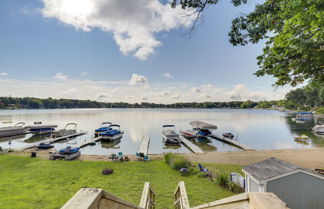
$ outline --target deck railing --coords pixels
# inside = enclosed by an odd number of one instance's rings
[[[189,202],[186,191],[185,185],[183,181],[181,181],[179,182],[174,194],[175,200],[175,201],[174,205],[175,209],[190,209]]]
[[[149,182],[146,182],[144,185],[144,186],[140,203],[139,207],[141,208],[148,209],[155,209],[155,197],[156,195],[152,187],[151,187]]]

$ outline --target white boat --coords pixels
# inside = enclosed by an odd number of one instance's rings
[[[15,126],[5,127],[0,128],[0,135],[1,139],[3,137],[8,137],[13,136],[26,134],[27,132],[27,131],[24,126],[26,124],[23,122],[19,122],[21,123],[17,123]]]
[[[58,126],[53,124],[41,124],[43,123],[38,121],[33,123],[35,124],[33,125],[25,126],[25,129],[29,131],[34,134],[48,134],[53,132]]]
[[[324,125],[317,125],[313,127],[312,130],[315,134],[322,135],[324,135]]]
[[[53,138],[61,137],[71,135],[76,133],[77,132],[76,130],[77,124],[75,123],[67,123],[65,127],[64,128],[53,132],[52,135]]]
[[[175,130],[175,126],[173,125],[163,125],[162,134],[163,140],[165,144],[174,145],[180,145],[181,143],[181,139],[180,141],[179,135]]]

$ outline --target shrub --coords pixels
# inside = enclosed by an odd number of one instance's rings
[[[228,189],[235,193],[240,193],[244,192],[242,187],[239,185],[233,182],[229,182],[227,186],[228,186]]]
[[[317,109],[316,112],[318,114],[324,114],[324,107],[321,107]]]
[[[189,168],[190,166],[190,161],[189,161],[185,158],[182,156],[171,153],[168,153],[164,155],[165,162],[171,166],[174,169],[179,171],[182,168]]]
[[[216,183],[223,187],[227,187],[227,186],[229,182],[228,175],[223,173],[219,174],[218,174],[216,179]]]

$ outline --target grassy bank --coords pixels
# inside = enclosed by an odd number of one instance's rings
[[[137,205],[139,204],[144,182],[150,181],[157,194],[157,208],[173,208],[173,193],[179,181],[185,182],[188,195],[191,207],[197,205],[218,199],[233,195],[233,193],[210,182],[207,178],[196,176],[181,177],[178,172],[170,167],[163,161],[141,162],[84,162],[74,161],[70,162],[60,161],[51,161],[39,159],[32,159],[28,157],[20,157],[16,156],[0,155],[0,202],[1,208],[12,208],[16,209],[25,208],[59,208],[82,187],[91,187],[102,188],[116,195]],[[228,167],[225,165],[209,165],[216,169],[227,171],[234,171],[239,172],[240,167],[231,165]],[[101,175],[102,168],[114,168],[114,174],[107,176]]]

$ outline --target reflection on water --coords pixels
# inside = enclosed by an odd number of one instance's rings
[[[314,124],[313,120],[307,122],[302,124],[297,124],[292,121],[292,117],[280,112],[267,110],[194,109],[64,109],[62,110],[0,110],[0,122],[7,121],[12,121],[12,123],[6,124],[0,124],[0,126],[10,126],[22,121],[29,125],[36,121],[41,121],[44,123],[52,123],[57,124],[62,129],[67,123],[74,122],[78,124],[77,130],[88,131],[88,134],[72,139],[54,144],[56,149],[62,148],[86,141],[93,138],[94,130],[100,126],[103,121],[110,121],[121,125],[121,129],[125,132],[122,139],[115,144],[103,142],[98,142],[93,146],[89,146],[82,148],[82,154],[106,154],[115,153],[119,151],[129,154],[137,153],[142,136],[149,136],[151,140],[150,142],[149,153],[155,153],[174,152],[183,153],[190,152],[185,146],[175,147],[166,147],[164,146],[161,134],[163,124],[176,124],[177,131],[190,129],[189,122],[195,120],[201,120],[215,125],[219,128],[215,131],[220,135],[225,132],[230,132],[237,136],[237,140],[256,150],[311,147],[316,146],[324,146],[324,139],[315,135],[310,131]],[[47,136],[32,136],[28,134],[8,139],[0,139],[0,146],[4,148],[13,148],[25,146],[26,144],[43,140]],[[239,149],[214,139],[207,141],[200,139],[191,141],[202,148],[205,151],[240,151]],[[311,138],[309,144],[305,143],[300,143],[294,140],[294,136],[305,134]]]

